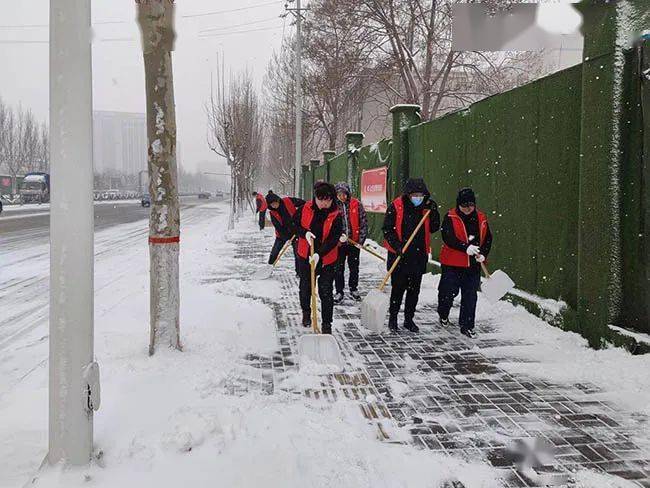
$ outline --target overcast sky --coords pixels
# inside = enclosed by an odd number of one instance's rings
[[[249,69],[260,84],[274,47],[279,49],[283,34],[288,36],[293,28],[289,17],[285,21],[279,17],[284,11],[284,1],[256,0],[182,0],[177,3],[177,42],[174,57],[175,87],[179,138],[184,168],[192,170],[202,160],[215,160],[214,154],[209,151],[205,142],[205,116],[203,105],[209,93],[210,75],[216,64],[217,56],[223,52],[227,69],[238,70]],[[135,0],[92,0],[95,40],[93,49],[94,109],[101,110],[144,112],[145,106],[144,78],[139,30],[135,21]],[[48,111],[48,0],[0,0],[0,95],[6,102],[31,108],[40,120],[46,120]],[[234,9],[239,10],[211,15],[198,15]],[[207,39],[198,38],[207,35],[216,35]]]

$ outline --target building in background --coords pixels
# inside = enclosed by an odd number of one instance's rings
[[[94,170],[96,174],[127,176],[137,175],[141,170],[145,170],[147,166],[147,138],[145,114],[135,113],[104,111],[94,111],[93,119]]]

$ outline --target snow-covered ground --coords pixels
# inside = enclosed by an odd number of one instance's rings
[[[95,349],[102,373],[102,406],[95,418],[95,441],[102,458],[86,470],[63,472],[52,470],[40,475],[38,486],[85,486],[110,487],[222,486],[235,487],[269,486],[290,487],[436,486],[453,475],[471,487],[495,486],[494,473],[486,465],[472,464],[406,446],[380,443],[376,438],[376,430],[363,418],[355,402],[343,399],[330,405],[309,402],[290,393],[267,395],[253,392],[242,397],[225,394],[223,386],[232,375],[253,374],[241,360],[247,352],[266,356],[278,348],[272,310],[263,303],[237,295],[255,293],[274,298],[277,282],[251,288],[242,280],[230,280],[224,284],[205,283],[207,275],[232,274],[241,264],[231,258],[235,248],[225,240],[227,208],[217,203],[191,209],[184,215],[181,264],[182,280],[182,328],[183,352],[164,351],[148,358],[148,254],[141,223],[119,226],[97,235]],[[0,487],[22,486],[37,470],[47,451],[47,289],[45,282],[30,305],[41,307],[44,314],[39,326],[10,341],[2,352],[0,390],[0,445]],[[7,272],[45,278],[48,257],[44,250],[32,250],[29,268],[18,268],[19,258],[15,257]],[[286,381],[301,384],[315,379],[297,375]],[[20,302],[18,293],[13,307],[17,312],[28,305]]]
[[[273,279],[261,282],[246,280],[255,266],[234,257],[236,246],[231,239],[257,233],[252,217],[228,234],[226,204],[212,203],[184,211],[181,250],[181,333],[184,352],[163,351],[148,357],[148,254],[145,222],[120,225],[96,234],[95,350],[102,377],[102,407],[95,417],[95,443],[99,456],[92,466],[81,470],[40,472],[36,486],[151,487],[365,487],[439,487],[446,479],[459,479],[467,488],[499,486],[497,470],[480,461],[471,463],[405,444],[379,442],[376,428],[362,416],[357,402],[342,397],[334,402],[319,402],[294,393],[296,388],[319,383],[318,377],[291,371],[271,394],[255,390],[233,396],[225,386],[235,377],[259,378],[262,372],[243,359],[248,353],[268,357],[279,348],[274,312],[268,303],[280,300],[281,283]],[[7,330],[0,329],[0,488],[23,486],[38,470],[47,450],[47,246],[39,246],[0,255],[0,309],[17,317]],[[493,307],[481,299],[478,317],[489,317],[497,329],[489,335],[505,343],[523,337],[530,346],[482,348],[480,353],[496,357],[504,369],[559,383],[591,382],[602,388],[605,397],[631,412],[650,414],[650,356],[633,356],[619,349],[592,351],[581,337],[552,328],[520,307],[505,302]],[[581,488],[632,486],[621,480],[584,471],[575,476]],[[421,304],[435,303],[436,276],[425,277]],[[375,258],[363,255],[363,269],[379,275]],[[398,397],[403,385],[394,381],[390,387]],[[536,362],[507,361],[503,358],[526,358]],[[395,437],[409,435],[396,429]]]

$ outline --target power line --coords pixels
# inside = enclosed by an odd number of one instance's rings
[[[14,40],[0,40],[0,44],[49,44],[49,41],[26,40],[25,41],[15,40]]]
[[[271,21],[271,20],[275,20],[279,18],[278,16],[274,16],[266,19],[250,22],[239,24],[234,25],[217,27],[201,30],[200,33],[224,30],[252,25],[258,24]]]
[[[25,24],[23,25],[0,25],[0,29],[20,29],[41,28],[48,28],[50,24]],[[125,24],[127,21],[99,21],[92,24],[93,25],[97,25],[118,24]]]
[[[273,27],[267,28],[254,29],[239,31],[229,32],[217,33],[210,35],[203,35],[199,36],[199,39],[204,39],[215,38],[233,34],[239,34],[251,32],[267,31],[272,30],[278,30],[282,28],[282,26],[277,26]]]
[[[264,6],[277,5],[283,2],[275,1],[256,4],[245,7],[234,9],[218,11],[197,14],[183,15],[182,18],[191,18],[207,16],[216,15],[226,13],[242,11]]]

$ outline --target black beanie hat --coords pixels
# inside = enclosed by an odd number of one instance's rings
[[[336,192],[335,187],[331,184],[325,181],[317,181],[314,185],[314,196],[320,199],[326,199],[328,198],[332,200],[336,198]]]
[[[456,201],[458,207],[464,204],[476,204],[476,198],[474,192],[471,188],[467,187],[459,190],[458,195]]]
[[[282,200],[281,199],[277,194],[270,192],[266,195],[265,199],[268,206],[269,205],[274,202],[276,201],[280,202]]]

